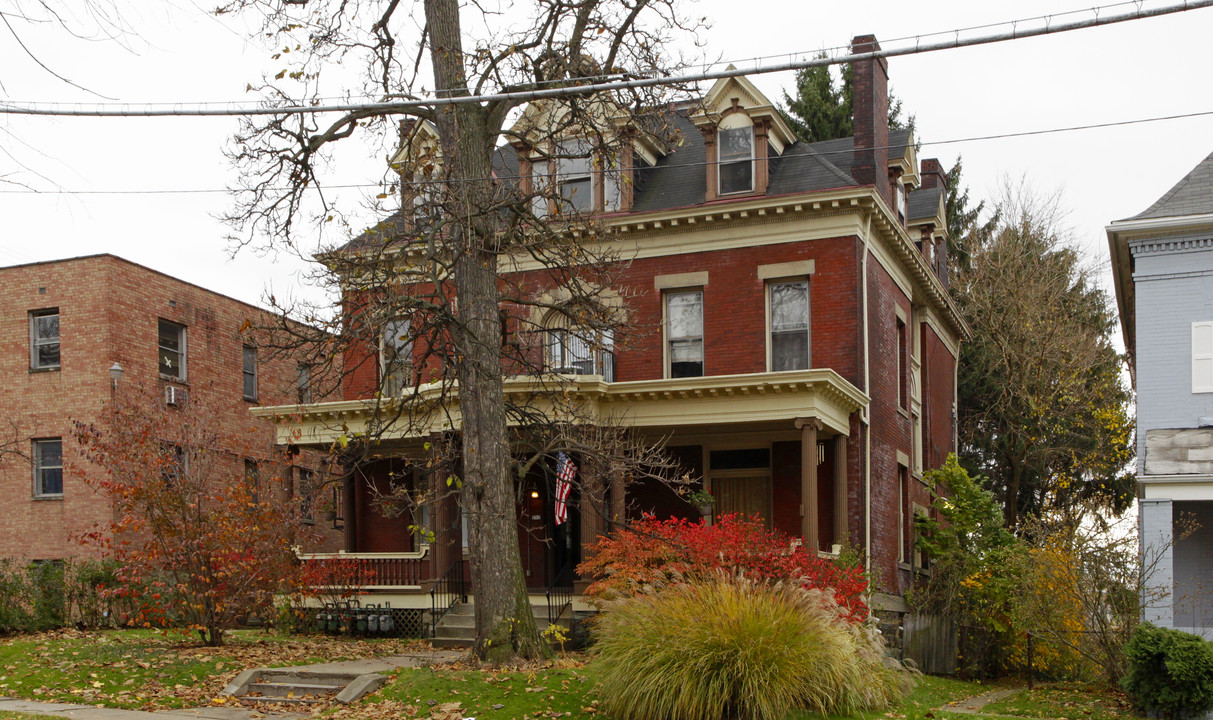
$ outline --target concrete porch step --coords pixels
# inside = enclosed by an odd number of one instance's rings
[[[472,647],[476,634],[475,629],[474,602],[455,604],[442,618],[435,629],[435,634],[430,642],[436,647],[456,647],[463,648]],[[548,626],[548,610],[546,604],[531,604],[533,619],[541,631]],[[567,612],[558,622],[567,628],[571,627],[572,622],[571,613]]]
[[[387,676],[376,673],[357,674],[343,673],[325,673],[285,668],[256,668],[242,673],[227,686],[221,694],[235,697],[246,702],[282,702],[300,704],[316,703],[330,698],[342,703],[350,703],[379,688],[386,682]]]

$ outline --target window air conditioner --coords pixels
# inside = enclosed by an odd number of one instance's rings
[[[165,401],[166,405],[175,406],[179,406],[184,405],[188,398],[188,394],[186,389],[169,385],[165,387]]]

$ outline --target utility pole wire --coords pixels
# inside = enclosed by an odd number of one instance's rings
[[[924,44],[917,41],[904,47],[826,58],[815,58],[741,70],[733,67],[716,71],[588,84],[568,87],[403,101],[303,106],[234,108],[84,110],[46,109],[0,103],[0,114],[21,115],[93,117],[177,117],[315,114],[331,112],[380,111],[386,114],[403,113],[449,105],[503,101],[529,101],[665,85],[687,84],[732,77],[767,74],[874,59],[918,54],[1028,38],[1155,17],[1213,6],[1213,0],[1186,0],[1180,4],[1146,9],[1139,5],[1134,11],[1101,17],[1101,10],[1119,5],[1092,8],[1095,17],[1053,24],[1054,15],[1000,23],[1012,26],[1012,31],[962,39],[957,30],[954,38]],[[1021,28],[1021,23],[1044,22],[1041,26]]]

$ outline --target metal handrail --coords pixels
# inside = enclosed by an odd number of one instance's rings
[[[574,570],[571,562],[567,562],[558,572],[548,587],[545,594],[547,607],[548,625],[555,624],[571,604],[571,598],[573,591]]]
[[[466,586],[464,582],[463,560],[456,560],[443,574],[430,591],[431,599],[431,638],[436,632],[437,625],[454,604],[467,601]]]

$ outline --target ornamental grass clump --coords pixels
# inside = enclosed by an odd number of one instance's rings
[[[871,625],[854,623],[828,592],[804,588],[794,583],[769,583],[721,574],[712,579],[665,586],[660,592],[643,593],[611,602],[596,623],[595,663],[600,673],[603,710],[617,720],[722,720],[782,720],[795,708],[824,714],[883,708],[909,691],[911,682],[907,672],[885,666],[880,638]]]

